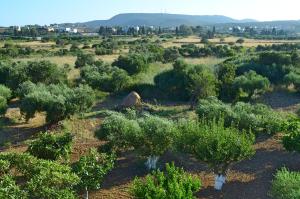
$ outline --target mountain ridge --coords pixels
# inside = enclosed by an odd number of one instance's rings
[[[252,19],[245,19],[239,20],[231,18],[226,16],[220,15],[193,15],[177,14],[155,13],[123,13],[114,16],[107,20],[96,20],[80,23],[76,23],[79,25],[83,25],[88,27],[93,28],[101,26],[144,26],[142,25],[149,26],[153,26],[170,27],[182,25],[182,24],[194,26],[201,25],[207,25],[227,23],[244,23],[259,22]]]

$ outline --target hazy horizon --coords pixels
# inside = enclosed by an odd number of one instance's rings
[[[186,0],[114,0],[113,2],[101,0],[90,0],[86,1],[80,0],[66,0],[62,1],[56,0],[51,0],[51,2],[42,2],[38,0],[2,0],[0,4],[2,8],[0,14],[0,26],[22,25],[31,24],[37,24],[42,25],[56,23],[68,23],[83,22],[95,20],[106,20],[118,14],[129,13],[163,13],[174,14],[197,15],[222,15],[236,19],[254,19],[260,21],[289,20],[300,20],[300,15],[297,9],[300,4],[297,0],[262,0],[227,0],[225,3],[224,0],[211,0],[209,1],[199,0]]]

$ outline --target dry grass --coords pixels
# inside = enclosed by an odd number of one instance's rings
[[[195,64],[202,64],[206,65],[210,67],[212,67],[224,61],[224,59],[222,58],[210,57],[207,57],[203,58],[187,58],[184,60],[188,63],[197,65]]]

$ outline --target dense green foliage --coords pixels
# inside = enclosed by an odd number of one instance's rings
[[[69,156],[71,152],[72,144],[72,135],[69,133],[67,133],[60,135],[51,134],[46,132],[47,133],[41,133],[37,139],[30,143],[28,150],[29,153],[34,156],[41,159],[52,160],[64,159],[68,159]]]
[[[34,83],[54,84],[66,82],[67,76],[65,70],[60,68],[55,64],[48,61],[32,62],[24,63],[20,62],[16,63],[2,62],[0,60],[0,84],[3,84],[13,90],[18,89],[19,85],[26,81],[30,81]]]
[[[210,122],[206,124],[205,123],[190,121],[183,121],[179,124],[178,129],[181,133],[178,139],[178,144],[180,149],[185,152],[189,153],[195,156],[195,158],[208,164],[209,167],[213,170],[215,174],[220,174],[225,175],[230,165],[253,156],[255,152],[252,146],[254,142],[254,136],[251,134],[246,134],[245,132],[241,132],[234,128],[225,128],[222,122]]]
[[[191,175],[186,173],[182,168],[178,168],[173,165],[175,164],[166,164],[166,172],[158,171],[153,171],[152,174],[147,175],[145,180],[139,179],[136,178],[133,184],[131,192],[134,197],[138,199],[143,198],[153,198],[166,199],[170,198],[177,199],[195,199],[194,193],[200,190],[201,185],[201,181]]]
[[[3,114],[5,114],[6,110],[8,107],[8,100],[11,98],[12,94],[11,90],[5,86],[4,85],[0,85],[0,115]]]
[[[95,95],[93,91],[90,87],[81,85],[78,87],[72,89],[63,84],[55,85],[51,85],[47,86],[43,84],[34,85],[26,82],[27,86],[21,86],[22,89],[19,92],[21,96],[25,96],[21,100],[21,110],[25,115],[27,119],[33,118],[36,112],[46,112],[46,120],[50,123],[54,123],[66,118],[72,115],[86,111],[92,106],[95,100]]]
[[[201,98],[205,98],[211,96],[216,96],[216,87],[217,81],[213,73],[203,65],[190,65],[181,60],[177,60],[173,66],[172,70],[164,72],[156,76],[154,80],[157,87],[168,97],[173,99],[182,100],[189,100],[193,103],[197,102]]]
[[[82,68],[80,74],[81,72],[81,82],[86,83],[92,87],[92,88],[97,89],[108,92],[113,92],[120,91],[129,85],[130,79],[130,78],[127,73],[127,72],[122,69],[105,64],[101,61],[97,61],[94,65],[87,65]]]
[[[75,67],[78,68],[80,68],[86,65],[92,65],[95,61],[95,59],[93,55],[91,54],[87,54],[81,53],[77,55],[77,59],[75,63]]]
[[[100,189],[101,185],[102,185],[103,179],[108,172],[114,167],[114,163],[115,159],[114,155],[99,154],[96,149],[91,149],[89,153],[89,154],[86,155],[81,157],[79,161],[73,164],[73,172],[79,176],[80,180],[79,184],[77,185],[80,191],[81,190],[95,190]]]
[[[285,168],[284,168],[276,172],[275,178],[272,183],[271,194],[271,196],[275,199],[296,199],[300,198],[300,173],[298,172],[293,172],[289,171]]]
[[[236,98],[240,99],[238,98],[244,99],[242,98],[250,99],[255,95],[262,94],[269,88],[270,84],[269,80],[267,78],[260,75],[257,75],[256,72],[252,71],[249,71],[243,75],[235,78],[233,82],[233,88],[237,94],[236,93]]]
[[[128,74],[133,75],[137,74],[143,71],[145,71],[149,68],[148,59],[146,55],[145,54],[131,53],[125,56],[124,55],[120,55],[118,59],[111,65],[116,66],[128,72]]]
[[[285,128],[286,133],[282,139],[282,142],[285,148],[289,151],[293,151],[300,152],[300,122],[297,118],[297,120],[293,119],[295,120],[288,121]]]
[[[203,100],[201,99],[196,111],[199,117],[209,121],[214,120],[224,120],[226,126],[235,126],[242,130],[251,130],[255,132],[260,132],[262,131],[273,134],[282,130],[284,126],[284,119],[281,115],[265,105],[259,104],[252,105],[248,103],[239,102],[233,105],[226,104],[215,98],[211,98]]]
[[[13,176],[8,178],[5,174],[3,178],[1,176],[0,190],[4,189],[9,188],[12,194],[21,194],[20,196],[24,195],[25,199],[27,198],[26,195],[31,196],[28,198],[61,199],[72,199],[76,198],[73,188],[79,181],[78,176],[71,172],[71,168],[65,165],[58,164],[58,163],[45,160],[38,159],[25,153],[21,154],[9,153],[2,153],[0,156],[0,160],[8,161],[10,164],[10,169],[7,174]],[[21,184],[17,184],[16,177],[23,179]]]

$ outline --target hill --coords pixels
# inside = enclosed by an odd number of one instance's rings
[[[192,15],[170,14],[146,13],[129,13],[125,14],[120,14],[115,16],[108,20],[97,20],[81,23],[77,25],[82,25],[91,28],[102,26],[143,26],[141,25],[149,26],[153,26],[170,27],[182,25],[182,24],[194,26],[201,25],[205,25],[225,23],[238,23],[255,22],[255,20],[250,19],[242,20],[238,20],[228,17],[220,15]]]

